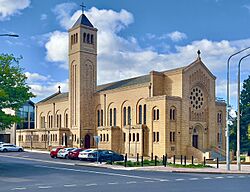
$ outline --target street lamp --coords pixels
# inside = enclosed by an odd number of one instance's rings
[[[0,36],[6,36],[15,37],[19,37],[19,35],[15,34],[0,34]]]
[[[229,88],[230,90],[229,84],[230,80],[230,76],[229,67],[230,59],[234,56],[246,50],[250,49],[250,47],[246,47],[248,48],[245,48],[233,54],[228,58],[227,63],[227,107],[226,124],[226,158],[227,170],[230,170],[230,155],[229,138],[229,128],[228,124],[229,116],[230,97],[230,92]]]
[[[250,56],[250,54],[248,54],[244,56],[239,60],[238,69],[238,91],[237,96],[238,94],[237,99],[238,104],[237,119],[237,167],[239,171],[241,170],[240,157],[240,65],[242,60]]]

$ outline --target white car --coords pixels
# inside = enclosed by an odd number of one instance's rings
[[[6,152],[11,151],[22,152],[25,150],[23,148],[12,144],[10,144],[5,143],[1,145],[0,148],[0,152]]]
[[[65,149],[60,149],[57,154],[57,158],[64,158],[64,159],[68,158],[68,153],[76,148],[63,148]]]
[[[89,156],[92,156],[95,151],[97,151],[97,149],[85,149],[87,150],[83,150],[83,151],[79,153],[78,158],[81,160],[88,160],[93,158]]]

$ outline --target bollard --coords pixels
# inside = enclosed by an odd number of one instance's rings
[[[184,156],[184,164],[186,167],[186,156]]]
[[[173,164],[175,164],[175,154],[173,157]]]
[[[126,153],[124,161],[124,166],[127,167],[127,153]]]
[[[165,155],[163,155],[162,162],[163,167],[165,164]]]
[[[157,156],[155,156],[155,166],[157,166]]]
[[[137,162],[139,162],[139,153],[137,153]]]
[[[167,154],[166,152],[165,159],[165,165],[167,165]]]
[[[181,154],[181,166],[183,163],[183,156]]]
[[[194,157],[192,155],[192,165],[194,165]]]
[[[153,153],[151,153],[151,161],[153,161]]]
[[[217,168],[219,168],[219,158],[217,156]]]
[[[206,158],[204,156],[204,167],[206,164]]]
[[[141,165],[143,168],[143,156],[141,156]]]

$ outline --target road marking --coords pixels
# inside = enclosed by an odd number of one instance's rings
[[[214,177],[218,179],[223,179],[225,177],[217,176],[219,177]]]
[[[125,183],[129,184],[134,184],[138,182],[135,181],[130,181]]]
[[[11,189],[12,190],[26,190],[28,188],[24,187],[19,187]]]
[[[45,189],[52,188],[52,186],[38,186],[39,189]]]
[[[202,178],[205,180],[213,179],[210,177],[204,177],[206,178]]]
[[[227,176],[227,178],[234,178],[234,176]]]
[[[113,185],[120,184],[116,182],[113,183],[109,183],[107,184]]]
[[[186,179],[184,179],[178,178],[180,179],[174,179],[177,181],[182,181]]]
[[[117,173],[105,172],[94,171],[86,170],[82,170],[69,168],[57,167],[47,166],[39,165],[35,165],[35,167],[45,168],[59,170],[72,171],[86,173],[91,173],[103,175],[116,176],[131,178],[142,179],[158,181],[163,180],[159,178],[152,178],[139,176],[131,175],[121,174]]]
[[[76,187],[78,185],[74,184],[65,184],[64,187]]]
[[[191,178],[188,180],[198,180],[198,178]]]
[[[84,186],[96,186],[98,184],[94,183],[90,183],[92,184],[87,184]]]
[[[149,183],[152,183],[156,181],[149,180],[147,180],[143,182]]]
[[[244,178],[246,177],[242,175],[240,176],[238,177],[240,178]]]
[[[159,181],[163,182],[168,181],[170,180],[165,179],[163,179]]]

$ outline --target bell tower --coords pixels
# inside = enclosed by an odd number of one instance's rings
[[[70,120],[70,124],[72,135],[72,142],[73,146],[79,146],[89,148],[92,144],[93,139],[92,138],[95,132],[94,123],[94,94],[96,90],[97,80],[97,29],[93,26],[83,12],[78,19],[69,31],[69,100]]]

